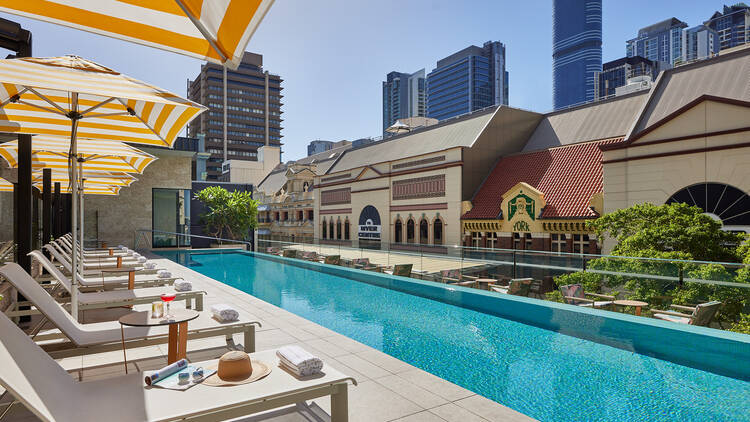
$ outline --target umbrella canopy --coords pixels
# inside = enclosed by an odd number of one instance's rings
[[[398,119],[395,123],[386,129],[386,132],[397,134],[399,133],[408,132],[412,129],[411,128],[410,126],[404,123],[399,120]]]
[[[77,56],[64,56],[49,58],[21,58],[0,60],[0,108],[3,112],[0,116],[0,132],[71,136],[71,122],[77,123],[77,138],[112,140],[171,147],[180,131],[194,117],[203,111],[205,107]]]
[[[118,195],[122,186],[114,186],[103,184],[99,185],[95,184],[85,185],[84,190],[85,194],[90,195]],[[13,184],[0,177],[0,192],[13,192]],[[34,186],[43,192],[43,185],[41,181],[41,175],[32,174],[32,177]],[[70,193],[69,185],[61,185],[61,193]]]
[[[248,42],[272,4],[274,0],[152,0],[146,1],[122,0],[93,0],[72,2],[63,0],[7,0],[0,4],[1,11],[63,25],[107,36],[138,43],[175,52],[221,64],[236,69],[239,65]]]
[[[83,160],[82,167],[84,171],[129,172],[142,173],[149,164],[156,160],[154,156],[121,142],[101,140],[79,139],[77,143],[79,160]],[[70,138],[65,138],[39,135],[33,137],[32,146],[32,169],[39,169],[46,168],[67,170],[69,166],[68,159],[70,147]],[[10,141],[0,145],[0,156],[7,161],[10,167],[18,167],[18,141]]]

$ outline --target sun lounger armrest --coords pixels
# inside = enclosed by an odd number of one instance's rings
[[[460,280],[454,278],[446,277],[442,277],[442,282],[445,283],[458,283]]]
[[[569,300],[575,303],[576,302],[580,302],[593,303],[596,301],[595,300],[584,298],[577,297],[571,296],[564,296],[564,299]]]
[[[692,315],[677,312],[661,310],[653,310],[654,313],[664,314],[667,315],[680,317],[687,318],[692,318]]]
[[[587,295],[603,299],[611,300],[615,300],[616,299],[615,296],[610,295],[606,295],[594,293],[588,293],[588,292],[584,294]]]
[[[695,307],[686,306],[682,305],[676,305],[672,304],[674,305],[670,305],[670,309],[671,308],[678,310],[691,312],[695,311]]]
[[[473,281],[477,280],[479,277],[464,275],[462,275],[462,279],[465,279]]]

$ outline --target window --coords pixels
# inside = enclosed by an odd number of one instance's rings
[[[184,245],[189,245],[190,240],[189,236],[181,236],[169,233],[176,233],[189,234],[190,228],[190,190],[154,188],[152,191],[152,225],[153,229],[162,231],[167,233],[153,233],[152,247],[172,247]]]
[[[443,244],[443,224],[441,219],[438,218],[434,221],[433,226],[433,243],[437,245],[442,244]]]
[[[533,249],[532,242],[532,237],[531,233],[525,233],[524,239],[525,237],[524,245],[524,249],[529,249],[529,250]]]
[[[300,211],[297,212],[297,219],[298,221],[302,221],[304,218],[303,213],[304,212],[300,210]]]
[[[588,253],[589,235],[573,234],[573,253]]]
[[[275,221],[279,221],[280,214],[279,212],[275,212],[274,215],[274,219]]]
[[[308,213],[308,220],[313,220],[314,218],[314,211],[312,210],[308,210],[307,215]]]
[[[287,211],[284,211],[283,214],[283,220],[281,221],[287,221],[289,220],[289,216]]]
[[[394,225],[394,242],[397,243],[401,243],[402,241],[402,236],[403,230],[402,223],[400,219],[397,219]]]
[[[552,233],[551,236],[551,251],[556,252],[567,252],[567,241],[566,234],[562,234]]]
[[[350,240],[350,224],[348,218],[345,220],[344,227],[344,239],[346,240]]]
[[[481,245],[482,237],[482,233],[480,232],[472,232],[471,234],[472,242],[472,246],[475,247],[480,247]]]
[[[429,242],[429,225],[426,219],[424,217],[420,222],[420,226],[419,230],[420,236],[419,243],[422,244],[428,244]]]
[[[522,241],[521,237],[519,233],[513,233],[513,249],[522,249]]]
[[[486,247],[492,249],[498,248],[499,246],[497,233],[495,232],[487,232],[486,235]]]
[[[413,219],[409,219],[407,222],[407,243],[414,243],[415,241],[415,223]]]
[[[342,223],[340,219],[338,219],[336,225],[336,238],[339,240],[343,239],[342,238]]]
[[[322,226],[322,238],[325,239],[327,238],[327,225],[325,219],[323,219]]]

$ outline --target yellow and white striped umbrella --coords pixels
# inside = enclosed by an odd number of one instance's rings
[[[71,129],[77,138],[100,139],[171,147],[179,133],[192,118],[204,111],[205,107],[77,56],[64,56],[49,58],[0,59],[0,132],[36,134],[71,137]]]
[[[78,139],[77,144],[77,149],[79,160],[83,160],[82,167],[84,171],[90,170],[97,171],[142,173],[149,164],[156,160],[154,156],[122,142],[102,140]],[[68,157],[70,146],[70,139],[40,135],[32,137],[32,169],[48,168],[65,170],[69,168]],[[0,156],[7,161],[10,167],[18,167],[18,142],[14,140],[0,144]]]
[[[78,0],[0,0],[0,11],[76,28],[90,32],[150,46],[221,64],[236,69],[239,65],[248,42],[272,4],[273,0]]]
[[[115,186],[104,184],[88,184],[83,188],[85,195],[118,195],[122,186]],[[4,179],[0,178],[0,192],[13,192],[13,184]],[[41,180],[41,176],[37,177],[36,173],[32,177],[33,185],[43,192],[43,184]],[[67,180],[66,178],[65,185],[61,184],[61,193],[70,193],[70,189],[67,184]]]
[[[116,172],[84,171],[83,174],[78,174],[79,180],[83,179],[85,183],[84,186],[98,185],[119,186],[126,187],[131,185],[138,180],[128,173]],[[67,186],[70,184],[69,173],[66,171],[52,170],[51,175],[51,183],[61,182],[61,188],[67,192],[71,189]],[[32,173],[32,183],[41,183],[43,171],[35,169]]]

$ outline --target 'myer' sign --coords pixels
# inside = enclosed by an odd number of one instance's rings
[[[368,204],[362,211],[359,218],[358,239],[375,240],[379,241],[381,238],[381,223],[379,214],[376,208]]]

